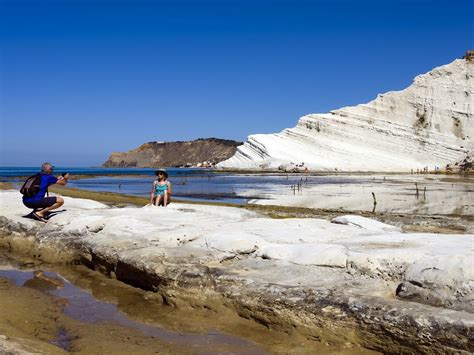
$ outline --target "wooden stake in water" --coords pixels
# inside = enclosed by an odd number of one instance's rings
[[[373,200],[373,208],[372,213],[375,213],[375,211],[377,203],[376,197],[374,192],[370,193],[372,194]]]
[[[417,183],[415,181],[416,194],[416,198],[420,197],[419,196],[419,191]]]

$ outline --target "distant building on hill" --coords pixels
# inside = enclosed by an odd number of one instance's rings
[[[474,59],[474,50],[467,50],[465,53],[464,57],[462,58],[469,61],[473,61]]]

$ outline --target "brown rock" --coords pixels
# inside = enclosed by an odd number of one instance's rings
[[[214,138],[200,139],[192,141],[162,142],[149,142],[144,144],[137,148],[127,152],[116,152],[112,153],[107,161],[101,166],[106,167],[135,167],[139,168],[152,167],[172,167],[195,166],[204,162],[209,162],[203,166],[209,166],[230,158],[235,152],[238,146],[243,143],[237,141]]]

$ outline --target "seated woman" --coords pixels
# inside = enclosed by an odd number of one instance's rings
[[[155,173],[157,176],[157,180],[154,181],[152,187],[150,203],[151,205],[160,206],[160,205],[166,207],[170,203],[171,189],[171,184],[168,180],[168,173],[164,170],[159,169]]]

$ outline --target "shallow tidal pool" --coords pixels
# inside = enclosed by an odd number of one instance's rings
[[[15,260],[0,253],[0,333],[16,340],[21,339],[30,349],[53,353],[71,352],[86,353],[142,353],[228,354],[304,353],[345,354],[369,354],[374,352],[352,345],[336,345],[307,339],[297,333],[290,334],[272,330],[254,322],[239,317],[233,312],[223,307],[212,309],[197,307],[181,309],[166,305],[158,294],[137,289],[80,266],[69,266],[53,267],[29,260]]]

